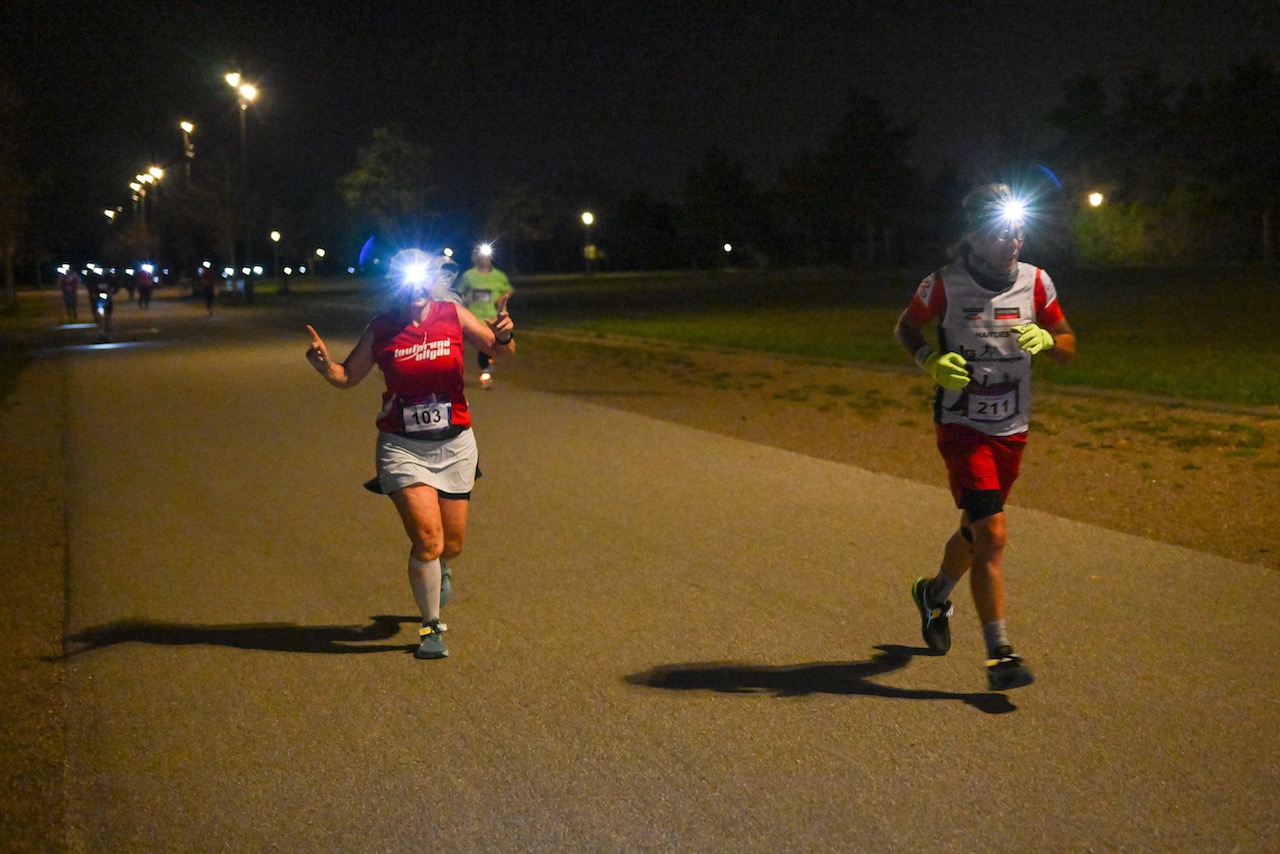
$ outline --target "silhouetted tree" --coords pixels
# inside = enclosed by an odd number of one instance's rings
[[[339,179],[339,187],[350,210],[354,213],[371,221],[382,234],[400,239],[411,231],[410,226],[421,220],[439,216],[430,203],[438,192],[431,179],[431,153],[428,149],[409,140],[398,127],[379,127],[374,130],[370,143],[359,149],[356,169]]]
[[[681,194],[679,231],[690,262],[695,266],[719,266],[726,255],[723,248],[726,243],[739,246],[745,251],[757,246],[764,215],[763,199],[755,183],[749,179],[745,167],[721,149],[713,148],[706,150],[699,164],[687,173]]]
[[[22,133],[20,122],[22,105],[17,87],[7,78],[0,76],[0,303],[7,307],[16,301],[15,263],[21,240],[27,224],[27,204],[31,187],[20,162],[18,151]]]
[[[521,249],[549,241],[554,233],[552,218],[544,196],[526,185],[506,187],[497,192],[488,203],[484,220],[484,237],[498,242],[509,272],[520,272]]]

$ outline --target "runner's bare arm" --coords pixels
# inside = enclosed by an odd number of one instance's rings
[[[1046,328],[1054,338],[1054,347],[1046,352],[1058,364],[1066,365],[1076,356],[1076,336],[1064,317],[1057,322]]]
[[[506,310],[507,294],[497,302],[498,316],[493,320],[481,321],[465,308],[459,307],[458,314],[466,342],[492,357],[498,358],[514,353],[516,348],[513,335],[514,324]]]
[[[366,328],[360,339],[347,357],[343,362],[335,362],[330,359],[326,346],[314,328],[308,325],[307,328],[311,338],[311,344],[306,353],[308,361],[334,387],[342,389],[354,387],[366,377],[374,366],[373,339],[371,330]]]

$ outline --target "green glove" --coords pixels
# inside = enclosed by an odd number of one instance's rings
[[[1052,335],[1046,330],[1034,323],[1011,327],[1013,331],[1019,334],[1018,342],[1021,349],[1026,351],[1033,355],[1051,349],[1055,346],[1055,341]]]
[[[936,384],[944,388],[952,390],[961,390],[968,385],[970,377],[968,371],[965,367],[967,361],[959,353],[951,352],[943,354],[930,353],[925,359],[922,365],[924,369],[933,379]]]

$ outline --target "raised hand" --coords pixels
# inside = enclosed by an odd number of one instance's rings
[[[323,373],[327,372],[330,361],[326,345],[312,326],[306,325],[311,341],[310,346],[306,352],[306,357],[312,366],[319,372]]]

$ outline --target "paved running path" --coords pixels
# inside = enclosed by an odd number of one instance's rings
[[[451,657],[439,663],[413,660],[417,624],[405,574],[406,541],[389,502],[359,489],[370,474],[378,377],[345,394],[325,386],[302,359],[306,338],[292,319],[274,334],[200,343],[168,342],[163,321],[154,346],[66,355],[69,495],[68,842],[73,850],[577,851],[1274,850],[1280,846],[1278,700],[1280,577],[1270,571],[1014,508],[1009,570],[1013,636],[1040,678],[1034,686],[1003,695],[985,693],[980,632],[967,593],[959,596],[950,656],[923,656],[908,584],[935,565],[951,516],[945,491],[507,384],[472,395],[482,462],[466,553],[455,565],[455,601],[445,610]],[[344,353],[353,336],[333,335],[332,348]]]

